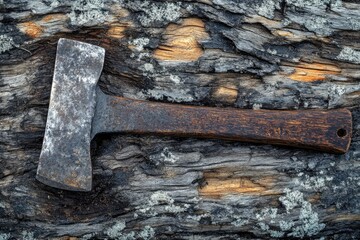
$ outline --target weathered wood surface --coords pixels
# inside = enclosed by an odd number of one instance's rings
[[[106,1],[102,0],[74,1],[42,1],[0,0],[0,239],[167,239],[207,239],[300,238],[360,239],[360,169],[360,82],[360,2],[353,0],[264,0],[244,1],[216,0],[180,1]],[[349,153],[342,155],[327,154],[314,151],[223,141],[127,135],[100,135],[93,141],[94,189],[91,193],[75,193],[57,190],[43,185],[34,180],[45,126],[57,39],[61,37],[76,39],[106,47],[107,55],[100,85],[109,94],[153,101],[178,102],[192,105],[262,109],[332,109],[346,107],[353,112],[353,136]]]
[[[111,96],[99,93],[97,108],[91,129],[92,133],[119,133],[156,135],[182,137],[191,137],[211,139],[219,139],[287,146],[320,150],[331,153],[346,153],[350,145],[352,132],[352,116],[350,111],[346,109],[340,109],[323,111],[319,110],[260,110],[212,107],[192,106],[170,103],[161,103],[144,100],[137,100],[115,96]]]

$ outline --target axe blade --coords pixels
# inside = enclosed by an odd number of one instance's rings
[[[60,39],[58,42],[53,80],[52,84],[49,108],[42,149],[36,177],[40,182],[60,189],[80,191],[90,191],[92,187],[92,170],[90,152],[91,130],[91,125],[95,110],[96,100],[96,86],[103,68],[105,52],[103,48],[90,44],[68,39]]]

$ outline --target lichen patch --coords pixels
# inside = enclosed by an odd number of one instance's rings
[[[286,2],[288,5],[292,5],[297,7],[304,8],[311,7],[322,8],[324,9],[329,6],[333,7],[342,5],[341,4],[341,0],[286,0]]]
[[[155,3],[151,3],[147,1],[142,1],[140,5],[139,3],[140,8],[143,12],[139,19],[140,19],[140,23],[144,26],[148,26],[155,22],[164,22],[176,21],[181,15],[180,9],[180,5],[177,3],[172,3],[164,2],[156,4]],[[136,4],[136,2],[133,3]]]
[[[272,18],[274,17],[274,13],[275,9],[279,9],[280,7],[279,1],[277,0],[266,0],[261,3],[261,4],[256,6],[256,12],[260,15],[265,17]]]
[[[3,34],[4,35],[0,35],[0,54],[7,51],[12,49],[13,48],[17,46],[14,41],[13,38],[7,35]]]
[[[340,60],[352,63],[359,64],[360,64],[360,50],[356,50],[352,48],[348,47],[344,47],[341,51],[337,57],[338,60]]]
[[[123,229],[125,229],[126,225],[124,221],[119,221],[117,222],[112,226],[105,230],[106,235],[113,239],[114,239],[120,236]]]
[[[156,216],[163,213],[172,214],[178,214],[186,211],[190,206],[189,204],[177,203],[175,201],[167,192],[163,191],[156,191],[158,192],[154,192],[142,206],[137,208],[135,215],[136,217],[140,215],[147,216]]]
[[[11,234],[9,233],[0,233],[0,240],[7,240],[11,238]]]
[[[155,89],[145,90],[137,95],[140,99],[147,98],[153,98],[157,100],[165,100],[173,102],[191,102],[195,100],[196,99],[192,94],[189,89],[179,89],[175,88],[173,91],[164,88],[158,87],[153,88]]]
[[[70,19],[71,25],[76,26],[92,26],[103,23],[106,19],[108,15],[108,11],[105,7],[104,0],[92,0],[84,1],[78,0],[73,2],[72,7],[72,11],[68,15]]]
[[[316,235],[325,228],[325,224],[321,223],[317,213],[313,209],[312,205],[309,201],[305,200],[302,192],[295,190],[285,189],[285,194],[278,199],[287,212],[281,213],[278,208],[264,208],[256,215],[256,219],[258,220],[256,228],[262,229],[260,230],[274,238],[291,237],[299,238],[310,237]],[[294,214],[298,214],[297,220],[292,220],[291,217]]]
[[[129,48],[132,49],[133,49],[139,52],[143,51],[145,46],[150,43],[150,39],[145,37],[140,37],[142,38],[137,38],[130,41],[129,42]]]

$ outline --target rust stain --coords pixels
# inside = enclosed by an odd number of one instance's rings
[[[52,14],[48,15],[42,18],[43,21],[45,22],[49,22],[53,20],[54,20],[54,16],[55,15]]]
[[[17,25],[20,31],[32,38],[38,38],[44,36],[45,36],[50,33],[53,34],[56,32],[62,31],[64,32],[69,30],[63,26],[65,22],[68,18],[65,14],[61,14],[57,13],[53,14],[45,15],[41,20],[37,21],[31,21],[20,23]]]
[[[216,89],[213,95],[213,98],[220,101],[224,101],[228,103],[234,103],[236,100],[238,95],[238,91],[236,87],[234,86],[220,86],[220,87]]]
[[[32,38],[36,38],[40,36],[42,34],[43,30],[43,28],[35,22],[30,21],[28,22],[20,23],[18,26],[20,30],[30,37]]]
[[[326,80],[326,76],[329,75],[337,75],[341,73],[341,69],[334,65],[329,64],[317,63],[302,63],[296,66],[295,65],[294,71],[295,72],[290,75],[289,74],[289,78],[293,80],[307,82],[317,81],[321,81]]]
[[[209,198],[215,198],[217,199],[227,195],[239,194],[254,195],[269,195],[277,193],[271,189],[275,181],[274,177],[269,176],[261,177],[241,176],[243,177],[235,176],[231,176],[232,173],[219,172],[213,173],[215,172],[205,172],[204,175],[205,183],[203,187],[199,187],[198,191],[201,196]]]
[[[164,36],[165,43],[161,45],[156,49],[154,53],[154,57],[159,60],[168,61],[195,61],[204,53],[199,43],[200,42],[208,38],[209,36],[205,29],[205,24],[201,19],[193,18],[189,18],[184,20],[180,25],[174,24],[170,24],[166,29]]]
[[[72,172],[71,175],[72,176],[65,179],[64,178],[64,182],[65,184],[75,188],[78,188],[82,185],[79,182],[79,178],[78,180],[76,172]]]

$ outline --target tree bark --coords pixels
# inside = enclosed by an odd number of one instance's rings
[[[360,239],[360,168],[360,82],[360,4],[354,0],[259,0],[249,1],[217,0],[175,1],[77,0],[33,1],[0,0],[0,239],[247,239],[280,238]],[[142,100],[178,103],[196,106],[231,107],[242,109],[330,109],[347,108],[353,113],[353,135],[349,152],[341,155],[323,153],[318,151],[229,141],[123,134],[99,134],[92,143],[94,186],[90,193],[64,191],[46,186],[34,180],[44,133],[54,66],[57,41],[60,37],[74,39],[98,45],[106,49],[106,57],[100,85],[107,94]]]

